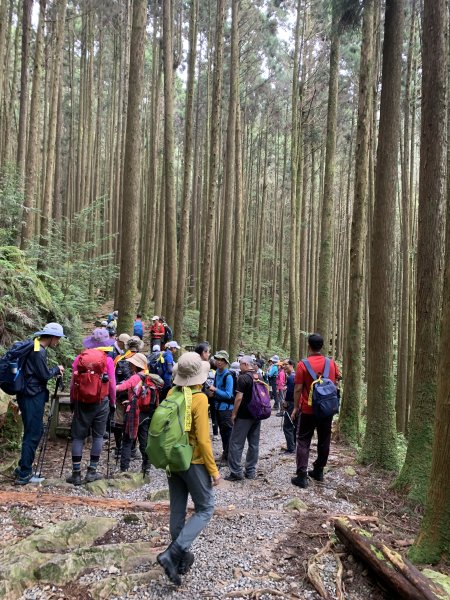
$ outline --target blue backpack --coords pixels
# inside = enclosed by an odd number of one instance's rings
[[[23,370],[26,360],[33,350],[35,342],[28,340],[20,342],[16,342],[6,353],[0,360],[0,388],[6,393],[10,395],[15,395],[24,391],[26,383],[23,373]]]
[[[309,394],[308,403],[313,409],[314,416],[319,420],[331,417],[339,412],[339,392],[334,382],[329,377],[331,360],[326,357],[325,362],[324,371],[322,375],[317,375],[311,366],[307,358],[302,361],[313,380]]]
[[[142,338],[144,333],[143,326],[143,322],[139,320],[135,320],[134,323],[133,331],[133,335],[138,336]]]

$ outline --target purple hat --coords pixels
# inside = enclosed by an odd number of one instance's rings
[[[93,349],[98,347],[102,347],[113,346],[115,342],[115,338],[110,338],[109,333],[106,329],[102,328],[96,328],[92,333],[92,335],[84,338],[83,343],[84,348],[89,349]]]

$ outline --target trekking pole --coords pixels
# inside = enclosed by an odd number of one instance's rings
[[[110,461],[111,441],[111,432],[112,426],[114,422],[111,418],[109,421],[108,436],[108,441],[107,462],[107,479],[111,478],[110,477]]]
[[[58,391],[59,387],[63,391],[64,387],[61,374],[56,377],[55,389],[53,394],[49,412],[48,419],[43,431],[40,442],[40,448],[36,465],[34,473],[34,476],[40,476],[41,474],[44,462],[48,439],[49,431],[54,412],[54,409],[57,398]]]
[[[67,441],[64,456],[60,474],[60,478],[62,478],[65,464],[66,459],[68,451],[69,443],[71,440],[71,436],[69,435],[67,439]]]

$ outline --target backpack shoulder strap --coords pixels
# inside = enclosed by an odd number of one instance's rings
[[[325,362],[323,374],[323,378],[328,379],[329,377],[330,369],[330,365],[331,363],[330,358],[326,357],[325,358]]]
[[[313,369],[312,368],[310,363],[308,359],[302,359],[302,362],[307,370],[310,376],[312,377],[313,381],[317,380],[317,375]]]

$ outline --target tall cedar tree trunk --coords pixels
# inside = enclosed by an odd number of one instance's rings
[[[25,166],[25,180],[24,207],[22,220],[21,241],[21,248],[24,249],[34,234],[33,227],[35,218],[34,211],[36,202],[37,178],[37,167],[39,155],[38,148],[38,140],[40,139],[41,123],[40,104],[44,42],[44,25],[46,5],[46,0],[40,0],[40,7],[38,27],[36,36],[32,88],[30,107],[29,133],[28,137],[27,158]]]
[[[450,323],[450,180],[447,176],[447,210],[443,299],[441,321],[441,331],[438,363],[436,409],[431,468],[425,512],[420,531],[410,554],[412,559],[421,563],[437,563],[442,559],[447,561],[450,554],[450,479],[449,475],[450,453]],[[435,3],[430,0],[426,0],[424,7],[424,40],[430,36],[442,35],[442,30],[445,24],[445,0],[440,0]],[[450,133],[450,104],[447,104],[447,140]],[[450,147],[447,143],[447,174],[450,168]],[[448,73],[450,79],[450,69]]]
[[[393,318],[394,302],[393,285],[395,272],[393,250],[395,239],[395,213],[397,186],[397,163],[399,144],[402,38],[397,33],[403,30],[404,13],[403,0],[386,0],[383,52],[382,80],[376,178],[376,185],[371,248],[371,257],[369,315],[370,322],[369,335],[369,350],[367,376],[367,425],[363,448],[363,461],[391,470],[396,470],[398,466],[398,457],[396,444],[395,401],[393,379]]]
[[[154,267],[157,263],[155,256],[159,249],[154,243],[157,229],[155,225],[158,203],[157,199],[158,187],[158,168],[159,162],[158,158],[159,136],[159,103],[161,83],[161,57],[158,39],[158,9],[157,0],[155,0],[153,8],[154,12],[153,23],[152,56],[151,99],[149,143],[149,155],[147,193],[147,231],[145,249],[145,267],[143,281],[143,289],[139,308],[139,312],[145,316],[148,314],[151,296],[155,292],[153,276]]]
[[[241,118],[240,111],[239,94],[237,99],[236,122],[236,132],[235,139],[236,143],[235,164],[235,196],[234,219],[234,243],[233,252],[237,260],[234,264],[243,265],[244,263],[242,253],[242,223],[243,219],[242,160]],[[231,307],[230,337],[229,348],[230,357],[234,358],[238,354],[240,346],[240,337],[242,324],[241,317],[241,304],[242,300],[241,279],[241,268],[234,268],[233,273]],[[236,68],[239,69],[239,63]]]
[[[123,188],[124,208],[122,216],[120,234],[122,240],[120,262],[120,273],[118,299],[118,308],[119,312],[118,331],[131,331],[135,312],[137,272],[140,192],[141,168],[140,156],[141,148],[141,105],[143,93],[144,73],[144,58],[147,17],[147,0],[134,0],[131,33],[127,117],[125,146]]]
[[[186,283],[189,252],[189,226],[191,206],[191,187],[193,156],[193,149],[194,91],[197,36],[198,10],[198,0],[191,0],[191,9],[189,27],[189,40],[188,73],[186,96],[185,121],[184,163],[182,200],[179,251],[179,262],[176,297],[176,302],[174,326],[174,338],[180,340],[182,337],[184,312],[185,308]]]
[[[301,10],[302,0],[298,0],[296,21],[294,57],[292,87],[292,115],[291,138],[291,201],[290,242],[289,271],[289,313],[290,355],[296,357],[298,348],[298,329],[299,323],[296,302],[297,295],[296,284],[296,255],[297,245],[296,243],[297,221],[300,217],[296,211],[296,190],[298,159],[298,134],[299,128],[298,99],[299,85],[298,81],[300,36]]]
[[[41,220],[40,243],[43,247],[49,245],[50,225],[50,220],[52,213],[54,186],[54,178],[56,158],[56,142],[58,110],[62,59],[62,52],[64,43],[65,19],[67,4],[67,0],[59,0],[57,7],[57,14],[55,28],[55,41],[53,57],[49,115],[47,144],[45,181],[43,192]],[[44,266],[43,262],[40,266]]]
[[[239,36],[239,12],[240,0],[232,0],[231,50],[230,63],[230,86],[226,146],[225,184],[224,195],[224,217],[222,225],[223,235],[221,257],[220,278],[219,313],[218,347],[229,349],[231,307],[230,298],[235,292],[232,288],[232,251],[235,196],[235,185],[236,119],[238,100],[238,88]]]
[[[212,99],[211,131],[210,144],[210,160],[208,193],[205,238],[201,276],[202,281],[201,292],[198,338],[200,342],[205,339],[208,326],[211,278],[213,230],[215,226],[215,207],[218,182],[218,169],[220,148],[219,144],[220,134],[223,66],[223,39],[225,4],[225,0],[217,0],[214,63]]]
[[[442,259],[443,205],[445,179],[444,158],[446,135],[445,123],[446,113],[446,92],[447,76],[445,27],[446,7],[444,0],[429,1],[424,2],[422,65],[422,95],[418,229],[416,305],[416,336],[414,382],[408,447],[405,463],[396,484],[400,487],[408,489],[410,498],[421,503],[426,500],[432,455],[437,379],[439,359],[439,339],[442,280],[440,269]]]
[[[317,330],[324,337],[324,350],[326,354],[331,345],[331,337],[334,333],[331,328],[334,308],[332,304],[332,283],[334,203],[334,180],[336,145],[337,113],[338,91],[339,63],[339,14],[337,2],[333,2],[333,8],[331,30],[330,62],[329,73],[328,104],[324,187],[321,222],[320,253],[319,259],[320,287],[318,301]]]
[[[411,88],[412,60],[415,38],[415,0],[413,0],[411,11],[411,20],[405,84],[404,113],[403,152],[401,171],[401,249],[402,271],[401,313],[399,326],[398,341],[397,374],[396,405],[396,423],[398,432],[406,433],[407,427],[407,400],[409,352],[410,301],[410,214],[411,192],[409,184],[410,172],[410,129],[411,107]]]
[[[165,252],[164,271],[165,304],[164,311],[168,323],[173,324],[175,316],[175,304],[177,288],[177,251],[176,210],[174,167],[174,139],[173,116],[174,106],[173,73],[174,68],[173,53],[173,0],[164,0],[163,5],[163,49],[164,71],[164,146],[165,186],[165,236],[164,240],[166,244]]]
[[[346,441],[355,443],[360,441],[360,418],[362,403],[361,393],[363,377],[363,315],[364,279],[364,253],[367,231],[366,227],[369,187],[368,183],[369,173],[370,133],[372,111],[373,67],[374,55],[373,0],[368,0],[364,6],[359,87],[358,114],[356,141],[354,198],[351,231],[349,299],[344,360],[345,388],[339,423],[341,434]]]
[[[33,0],[23,0],[22,27],[22,41],[21,72],[20,99],[19,108],[19,126],[17,142],[17,160],[16,158],[17,169],[21,179],[24,177],[26,146],[27,123],[28,107],[28,92],[29,70],[29,54],[30,42],[31,20],[31,13]]]

